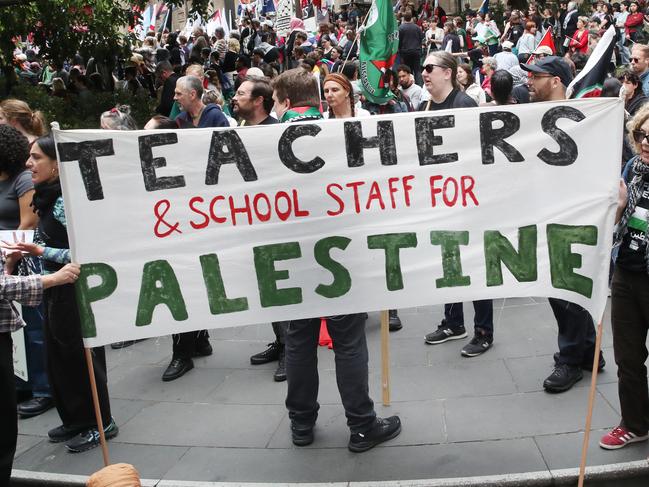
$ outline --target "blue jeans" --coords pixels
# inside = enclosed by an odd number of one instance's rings
[[[594,352],[596,336],[593,320],[589,312],[577,304],[555,298],[548,298],[549,302],[558,324],[558,339],[559,353],[555,355],[555,361],[557,365],[565,364],[573,366],[579,366],[583,363],[592,363]]]
[[[488,335],[493,335],[493,300],[479,300],[473,302],[475,314],[474,321],[474,328],[476,333]],[[445,318],[446,324],[454,329],[464,325],[463,303],[451,303],[444,306]]]

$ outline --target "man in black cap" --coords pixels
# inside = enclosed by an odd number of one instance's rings
[[[592,366],[596,335],[593,320],[589,312],[577,304],[555,298],[548,298],[549,302],[558,324],[558,338],[559,352],[554,355],[555,365],[552,374],[545,379],[543,386],[547,392],[563,392],[568,390],[583,377],[582,369],[591,370]],[[566,99],[565,92],[573,77],[569,66],[564,60],[556,56],[548,56],[531,65],[521,64],[521,68],[530,73],[528,81],[531,101],[553,101]],[[603,368],[605,364],[604,358],[600,355],[599,370]]]

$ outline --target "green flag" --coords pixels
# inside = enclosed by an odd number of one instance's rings
[[[393,98],[389,85],[384,79],[384,73],[393,66],[398,48],[398,26],[394,14],[391,0],[373,0],[365,27],[361,33],[360,42],[360,76],[362,91],[367,100],[379,104],[384,104]]]

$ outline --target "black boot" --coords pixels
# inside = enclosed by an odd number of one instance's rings
[[[402,329],[402,323],[397,313],[396,309],[392,310],[389,310],[389,331],[397,331],[401,329]]]
[[[283,349],[283,345],[277,341],[268,344],[268,348],[263,351],[256,354],[250,357],[250,363],[253,365],[257,365],[264,364],[278,360]]]

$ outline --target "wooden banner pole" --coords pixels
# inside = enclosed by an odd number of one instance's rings
[[[389,314],[388,310],[383,310],[380,315],[381,319],[381,352],[382,374],[382,400],[384,406],[390,406],[390,370],[389,347]]]
[[[596,391],[597,379],[600,356],[601,344],[603,329],[602,321],[598,323],[596,339],[593,363],[588,408],[586,419],[579,474],[578,483],[578,487],[583,487],[584,483],[585,471],[590,434],[593,410]]]
[[[104,466],[108,466],[110,464],[107,443],[105,438],[104,427],[99,402],[92,357],[92,351],[88,348],[84,348],[87,365],[90,381],[93,402],[96,418],[98,430],[100,437],[100,444],[101,444]]]

